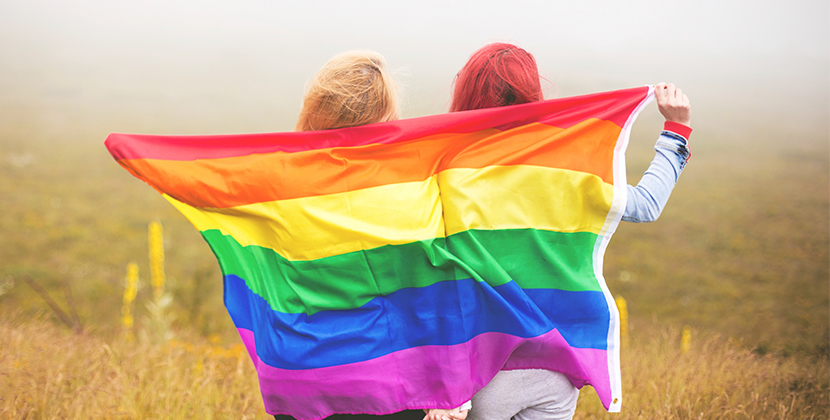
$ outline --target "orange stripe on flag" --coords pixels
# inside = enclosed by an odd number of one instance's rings
[[[464,134],[444,134],[396,144],[373,145],[349,148],[333,148],[293,153],[280,152],[228,158],[179,161],[145,159],[123,160],[119,162],[152,185],[164,183],[166,193],[180,201],[195,207],[224,208],[256,203],[340,193],[391,184],[420,181],[447,169],[495,166],[526,165],[567,169],[597,175],[606,183],[613,184],[611,168],[614,144],[621,128],[608,121],[590,119],[565,130],[537,123],[502,132],[494,129]]]

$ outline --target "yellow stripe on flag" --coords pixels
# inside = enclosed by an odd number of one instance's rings
[[[611,202],[614,187],[603,182],[598,176],[575,171],[531,166],[497,166],[480,169],[451,169],[423,181],[387,185],[342,193],[245,205],[222,209],[210,208],[195,208],[164,195],[180,211],[201,231],[214,229],[234,237],[242,246],[255,245],[272,249],[289,260],[310,260],[389,245],[397,245],[449,235],[471,229],[537,229],[564,232],[600,232]]]

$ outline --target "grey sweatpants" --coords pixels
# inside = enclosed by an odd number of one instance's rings
[[[550,420],[572,419],[574,414],[579,392],[563,374],[539,369],[522,369],[520,370],[500,371],[491,382],[473,396],[471,409],[468,415],[467,420]]]

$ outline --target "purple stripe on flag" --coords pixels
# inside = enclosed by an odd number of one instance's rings
[[[594,386],[602,399],[610,399],[610,388],[602,385],[608,384],[607,352],[603,350],[571,348],[557,330],[532,338],[523,338],[501,333],[483,333],[465,343],[449,346],[425,346],[410,348],[366,361],[322,368],[303,370],[288,370],[268,366],[255,355],[254,334],[249,330],[238,328],[239,332],[256,366],[266,411],[271,414],[288,414],[302,420],[319,419],[335,413],[349,413],[386,414],[408,409],[435,408],[454,408],[469,400],[475,392],[484,387],[500,369],[538,368],[562,372],[579,388],[587,384]],[[588,383],[589,376],[600,382]],[[423,369],[434,365],[432,370]]]

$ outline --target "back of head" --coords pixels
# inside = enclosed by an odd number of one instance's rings
[[[398,119],[399,115],[396,84],[385,69],[386,63],[384,57],[377,53],[369,51],[354,51],[341,54],[328,61],[309,83],[304,96],[302,108],[295,130],[300,131],[322,130],[357,126]]]
[[[475,52],[457,75],[454,84],[450,112],[505,106],[543,100],[543,95],[537,65],[533,56],[522,48],[507,43],[494,43],[485,46]]]

